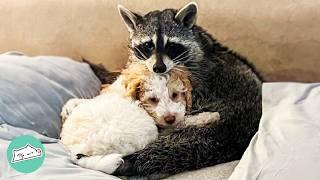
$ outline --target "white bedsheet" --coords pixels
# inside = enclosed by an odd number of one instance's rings
[[[3,124],[0,127],[0,179],[28,180],[49,180],[53,179],[62,180],[70,180],[74,179],[89,180],[118,180],[119,178],[100,172],[82,168],[76,165],[72,164],[67,153],[63,147],[58,141],[57,139],[49,138],[27,129],[17,128]],[[43,165],[39,169],[32,173],[28,174],[23,174],[16,171],[9,166],[6,156],[7,148],[10,142],[8,139],[11,139],[18,135],[28,134],[33,136],[39,139],[44,144],[45,148],[46,156]]]
[[[320,178],[320,88],[320,84],[284,83],[267,83],[263,85],[263,112],[258,133],[255,135],[240,162],[229,179],[235,180],[319,180]]]

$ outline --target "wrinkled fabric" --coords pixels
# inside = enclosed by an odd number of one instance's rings
[[[34,131],[26,129],[13,127],[9,125],[2,124],[0,127],[0,179],[28,180],[34,180],[39,179],[43,180],[60,179],[70,179],[93,180],[115,180],[119,179],[119,178],[97,171],[82,168],[72,163],[69,157],[70,157],[68,153],[64,148],[62,144],[56,139],[47,137],[43,135],[39,134]],[[34,172],[27,174],[20,173],[11,168],[6,158],[7,148],[9,146],[10,140],[7,140],[22,135],[31,135],[36,138],[40,140],[43,144],[45,148],[45,152],[46,156],[43,165],[39,169]]]
[[[230,178],[230,180],[277,180],[320,180],[320,117],[319,113],[320,107],[320,83],[311,84],[295,83],[265,83],[263,86],[263,111],[259,129]]]

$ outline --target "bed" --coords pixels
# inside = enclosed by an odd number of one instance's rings
[[[80,178],[84,180],[95,179],[118,179],[120,178],[96,171],[85,169],[73,164],[70,160],[68,153],[58,139],[61,126],[59,114],[63,105],[68,99],[76,97],[91,98],[99,93],[100,83],[87,64],[77,62],[65,57],[44,56],[30,57],[17,53],[0,55],[0,159],[0,177],[6,179],[10,178],[17,179],[67,179]],[[263,83],[263,113],[258,131],[251,142],[240,162],[236,161],[175,175],[167,179],[227,179],[230,175],[230,180],[271,179],[302,179],[306,177],[311,180],[320,178],[320,157],[318,151],[320,147],[320,117],[318,113],[320,105],[320,83]],[[27,134],[36,137],[44,144],[46,155],[43,165],[35,172],[28,174],[19,173],[10,167],[6,159],[7,148],[10,142],[14,137]]]

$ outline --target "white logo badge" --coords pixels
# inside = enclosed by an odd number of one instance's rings
[[[41,148],[37,148],[29,144],[24,145],[26,146],[17,149],[13,149],[12,152],[12,158],[11,163],[14,163],[28,160],[38,158],[42,156],[42,152]]]

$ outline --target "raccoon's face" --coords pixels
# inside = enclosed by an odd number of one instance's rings
[[[193,61],[203,55],[203,53],[198,43],[197,43],[195,35],[192,28],[196,22],[197,12],[197,5],[194,3],[190,3],[178,11],[172,9],[168,9],[161,11],[154,11],[142,16],[135,13],[119,5],[119,12],[130,33],[129,46],[131,54],[131,61],[138,61],[144,63],[151,72],[160,73],[165,73],[169,71],[175,66],[184,65]]]

